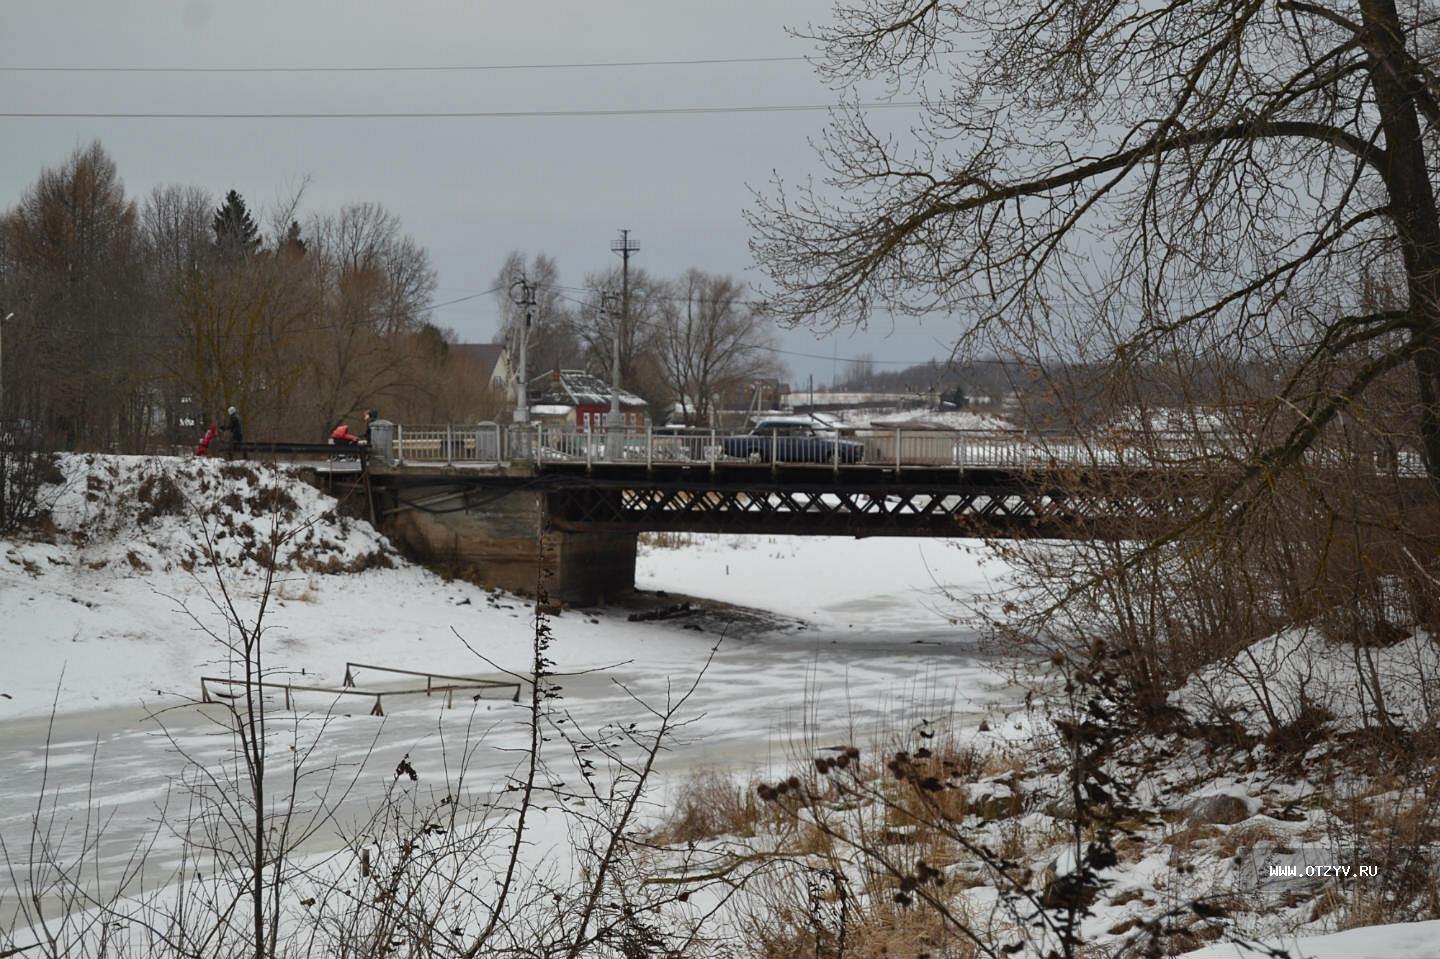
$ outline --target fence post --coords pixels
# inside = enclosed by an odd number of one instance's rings
[[[452,426],[448,421],[446,425],[445,442],[445,461],[448,465],[452,463],[453,457],[453,431]]]
[[[832,441],[832,470],[838,473],[840,462],[840,432],[837,425],[835,435]]]
[[[900,428],[896,428],[895,433],[895,469],[898,477],[901,467],[901,446],[902,436]]]
[[[590,431],[585,432],[586,442],[586,457],[587,473],[593,466],[593,441],[594,433]]]
[[[716,452],[715,441],[715,430],[712,428],[709,435],[709,444],[707,448],[706,455],[710,462],[710,470],[713,475],[716,472],[719,458]]]
[[[404,449],[403,426],[402,424],[397,423],[395,427],[396,437],[396,449],[395,454],[397,463],[404,464]]]
[[[647,422],[646,431],[646,465],[648,470],[653,467],[653,424]]]

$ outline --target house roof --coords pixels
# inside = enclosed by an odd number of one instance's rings
[[[504,344],[494,343],[467,343],[463,344],[451,344],[450,351],[463,360],[476,366],[483,377],[487,379],[492,379],[505,349]]]
[[[529,384],[529,394],[537,404],[584,406],[609,405],[612,393],[611,386],[598,377],[582,370],[558,370],[548,372],[531,380]],[[622,389],[619,393],[620,406],[627,408],[643,408],[647,406],[646,401]]]

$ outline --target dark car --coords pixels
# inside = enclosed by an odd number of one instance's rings
[[[749,435],[724,437],[722,441],[724,454],[728,457],[744,459],[758,462],[827,463],[853,464],[861,461],[865,447],[861,443],[819,435],[811,421],[787,419],[760,420]]]

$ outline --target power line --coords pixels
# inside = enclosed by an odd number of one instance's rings
[[[429,305],[428,309],[435,309],[460,303],[478,298],[495,293],[503,287],[497,286],[483,291],[479,291],[471,294]]]
[[[700,115],[818,112],[836,109],[839,104],[776,104],[772,105],[708,106],[661,108],[627,108],[504,111],[377,111],[343,112],[54,112],[29,111],[0,112],[0,119],[146,119],[169,120],[221,119],[230,120],[259,119],[494,119],[659,116],[695,116]],[[871,110],[923,107],[923,101],[877,101],[853,104],[860,109]]]
[[[269,66],[255,67],[218,66],[202,67],[162,66],[0,66],[0,72],[73,73],[194,74],[254,74],[275,73],[298,74],[335,73],[427,73],[574,69],[596,69],[797,62],[804,62],[807,58],[800,56],[758,56],[644,60],[541,63],[420,65]]]
[[[848,362],[865,362],[879,366],[889,366],[908,367],[929,365],[944,362],[932,357],[922,360],[878,360],[868,356],[842,357],[794,351],[756,344],[755,348],[769,353],[796,357]],[[748,301],[740,300],[730,301],[696,298],[692,302],[716,303],[721,302],[733,302],[738,305],[761,307],[765,305],[764,301]],[[579,292],[595,292],[583,288],[566,286],[559,284],[538,284],[539,288],[548,287],[557,290],[571,290]],[[559,293],[560,298],[576,305],[591,306],[591,301]],[[684,302],[691,298],[681,296],[648,294],[648,298]],[[658,323],[653,320],[636,319],[636,324],[654,330],[658,329]]]

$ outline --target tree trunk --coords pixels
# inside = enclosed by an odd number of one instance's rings
[[[1412,347],[1416,348],[1415,361],[1422,403],[1420,428],[1428,475],[1436,491],[1440,493],[1440,355],[1436,352],[1440,345],[1440,226],[1435,195],[1428,175],[1424,147],[1413,94],[1418,78],[1412,77],[1404,55],[1404,35],[1394,0],[1361,0],[1361,11],[1365,29],[1369,35],[1370,71],[1385,138],[1387,164],[1384,172],[1406,271],[1409,308],[1414,324]]]

